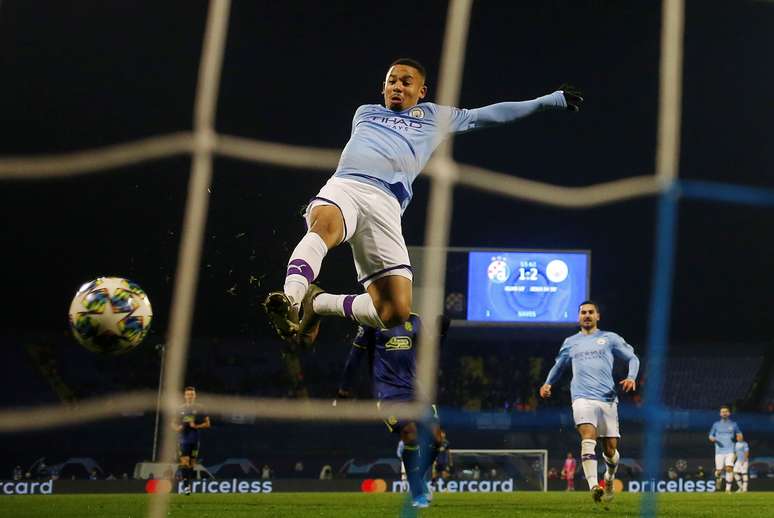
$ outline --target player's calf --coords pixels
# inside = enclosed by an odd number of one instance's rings
[[[603,452],[603,457],[606,467],[606,471],[604,475],[604,479],[605,483],[603,500],[608,501],[612,500],[614,496],[614,483],[620,457],[619,453],[616,448],[612,453],[612,455],[608,455],[608,451]]]
[[[732,487],[733,483],[733,472],[732,467],[728,466],[726,470],[725,476],[725,480],[726,484],[725,489],[726,492],[731,492]]]
[[[589,485],[589,489],[593,491],[595,487],[598,488],[597,460],[595,452],[596,441],[592,439],[583,439],[581,442],[581,462],[585,477]],[[601,499],[601,491],[599,496]]]

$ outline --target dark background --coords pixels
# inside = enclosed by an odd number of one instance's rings
[[[6,405],[62,400],[40,376],[25,349],[36,343],[53,357],[76,399],[119,389],[156,387],[155,344],[164,342],[190,166],[187,156],[66,179],[0,182],[1,253],[3,374],[0,383]],[[567,81],[582,88],[586,101],[580,114],[545,113],[511,126],[465,135],[455,140],[455,159],[522,177],[567,186],[581,186],[653,172],[656,141],[661,5],[654,1],[535,1],[474,3],[460,103],[463,108],[540,96]],[[0,156],[35,155],[93,148],[191,128],[195,88],[207,7],[206,2],[3,1],[0,5]],[[428,67],[431,101],[436,89],[447,3],[437,0],[398,5],[362,2],[277,2],[240,0],[233,2],[217,112],[217,130],[221,133],[300,145],[342,148],[349,135],[352,115],[359,104],[380,102],[380,84],[389,61],[405,55],[421,60]],[[279,348],[257,306],[268,291],[281,286],[288,254],[304,231],[299,212],[329,173],[286,169],[218,158],[215,164],[187,381],[213,391],[270,396],[287,394],[283,376],[269,376],[245,358],[274,365]],[[774,79],[771,59],[774,7],[762,1],[687,1],[680,178],[773,187],[771,130],[774,108],[767,89]],[[590,249],[592,253],[592,296],[602,304],[603,325],[625,336],[642,353],[645,349],[654,246],[655,199],[643,198],[585,210],[560,210],[457,187],[450,240],[451,246]],[[696,201],[681,202],[670,339],[672,353],[720,343],[719,355],[769,341],[774,220],[769,209]],[[99,358],[83,351],[68,335],[66,312],[77,286],[102,274],[135,279],[148,292],[155,311],[153,330],[142,349],[122,358]],[[331,395],[352,326],[339,322],[325,325],[322,340],[331,351],[315,351],[305,359],[317,398]],[[537,336],[512,330],[473,344],[462,339],[454,355],[480,347],[495,358],[531,346],[553,353],[568,330]],[[357,289],[349,251],[343,248],[329,254],[320,282],[329,290],[345,292]],[[429,183],[420,176],[403,225],[408,245],[423,245]]]

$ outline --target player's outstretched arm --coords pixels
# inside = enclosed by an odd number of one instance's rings
[[[531,100],[512,102],[502,102],[470,110],[476,119],[475,128],[482,128],[509,123],[531,115],[539,111],[552,110],[562,110],[579,111],[583,101],[580,91],[573,87],[562,85],[566,90],[561,89],[549,94]]]

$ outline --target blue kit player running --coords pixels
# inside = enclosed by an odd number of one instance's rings
[[[172,424],[173,428],[179,435],[179,468],[183,478],[185,495],[191,495],[191,481],[194,477],[194,469],[199,452],[200,436],[199,430],[210,428],[210,417],[202,413],[196,403],[196,391],[194,387],[189,386],[184,388],[184,404],[180,407]]]
[[[749,444],[745,441],[742,433],[741,432],[736,435],[737,440],[735,443],[735,453],[734,476],[738,487],[737,492],[748,492],[749,474],[749,463],[750,451]]]
[[[600,316],[597,304],[591,301],[584,301],[579,308],[580,332],[565,339],[554,364],[540,390],[540,397],[547,398],[551,396],[551,388],[559,379],[566,366],[572,365],[571,397],[574,421],[581,438],[581,458],[583,470],[595,502],[613,499],[613,484],[620,456],[617,447],[620,436],[618,418],[616,389],[613,374],[614,357],[628,362],[628,376],[619,383],[626,392],[636,390],[636,379],[640,363],[631,346],[621,337],[615,333],[598,329]],[[598,484],[597,463],[595,451],[597,438],[603,439],[603,457],[606,467],[604,491]]]
[[[726,492],[731,492],[731,487],[733,483],[733,468],[735,460],[734,449],[734,442],[737,436],[741,436],[741,431],[737,424],[730,419],[731,409],[727,404],[720,407],[720,419],[713,424],[709,434],[709,441],[715,444],[715,468],[716,490],[720,490],[723,477],[723,471],[725,471]]]
[[[407,321],[389,329],[377,329],[360,326],[345,365],[343,379],[338,392],[338,398],[351,397],[353,382],[364,358],[368,359],[372,381],[372,390],[381,411],[386,415],[385,422],[389,431],[400,435],[402,446],[398,450],[405,467],[414,507],[425,507],[429,506],[429,494],[425,478],[444,442],[438,422],[437,412],[433,404],[433,423],[428,427],[422,423],[401,421],[388,413],[392,402],[408,402],[414,399],[416,371],[416,347],[421,330],[422,323],[418,315],[412,313]],[[444,337],[449,324],[448,318],[441,317],[440,337]]]
[[[507,124],[541,111],[554,110],[578,111],[584,99],[570,86],[532,100],[516,102],[503,102],[473,109],[461,109],[422,101],[428,94],[425,68],[414,59],[402,58],[392,62],[382,85],[383,104],[368,104],[357,107],[352,122],[351,136],[342,153],[336,171],[307,207],[305,215],[308,230],[290,255],[283,290],[268,294],[264,306],[271,324],[283,339],[309,344],[314,340],[320,316],[333,315],[348,318],[375,329],[391,328],[408,320],[412,305],[412,271],[401,227],[401,218],[413,195],[412,183],[428,162],[433,152],[447,135]],[[324,293],[312,283],[319,274],[323,260],[329,250],[345,242],[351,245],[358,279],[367,293],[338,295]]]

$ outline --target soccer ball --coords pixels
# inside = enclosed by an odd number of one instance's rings
[[[126,279],[114,277],[101,277],[81,286],[72,300],[69,311],[70,326],[75,337],[81,345],[94,352],[113,354],[124,354],[140,344],[150,329],[152,317],[152,309],[149,299],[140,286]]]

